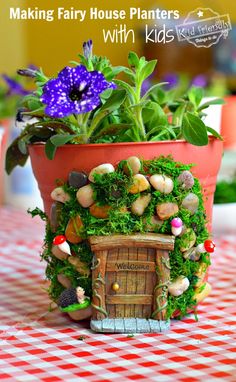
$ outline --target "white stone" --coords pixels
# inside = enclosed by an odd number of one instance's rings
[[[159,174],[155,174],[150,177],[149,181],[154,188],[162,193],[167,194],[171,193],[173,190],[174,184],[171,178],[168,177],[164,175]]]
[[[171,295],[176,297],[182,295],[188,288],[190,284],[190,283],[187,277],[183,276],[180,276],[168,286],[168,290]]]
[[[115,171],[115,170],[113,165],[109,163],[104,163],[92,169],[89,174],[88,179],[92,182],[94,182],[94,174],[98,174],[102,175],[107,173],[111,173]]]
[[[89,184],[82,187],[77,191],[76,196],[77,199],[81,206],[85,208],[90,207],[94,202],[93,193],[93,189],[91,185]]]
[[[54,189],[51,193],[51,198],[56,201],[63,203],[65,203],[69,201],[70,199],[70,195],[64,191],[65,190],[61,187],[58,187]]]
[[[141,168],[141,163],[139,158],[135,156],[132,156],[127,159],[127,163],[132,171],[132,175],[138,174]],[[129,169],[127,165],[125,165],[124,168],[124,172],[128,175],[130,175],[130,173]]]
[[[132,213],[139,216],[143,215],[144,212],[149,203],[150,203],[151,199],[151,194],[147,194],[139,197],[132,203],[131,209]]]

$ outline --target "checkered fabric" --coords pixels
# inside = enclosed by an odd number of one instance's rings
[[[43,236],[43,226],[41,222],[15,210],[3,208],[0,211],[0,281],[1,288],[0,329],[0,381],[42,381],[46,382],[69,381],[95,381],[99,382],[112,381],[122,382],[126,381],[195,382],[236,381],[236,306],[235,302],[236,268],[235,254],[236,246],[234,237],[214,238],[219,247],[214,255],[209,281],[214,287],[211,295],[198,309],[199,322],[195,322],[194,316],[190,316],[181,321],[172,321],[171,331],[161,334],[136,334],[132,337],[125,334],[97,334],[90,331],[88,322],[75,323],[56,309],[49,310],[49,301],[45,291],[44,274],[44,264],[39,261],[39,253]]]

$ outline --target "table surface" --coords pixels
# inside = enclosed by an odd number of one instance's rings
[[[122,334],[95,334],[89,328],[89,321],[76,323],[57,310],[49,311],[49,301],[45,291],[44,272],[45,263],[40,262],[39,254],[43,239],[43,224],[36,218],[32,220],[26,213],[8,208],[0,208],[0,280],[1,286],[0,329],[0,381],[46,381],[50,382],[65,381],[143,381],[170,382],[174,381],[193,382],[236,381],[236,306],[235,302],[236,268],[235,253],[236,245],[234,236],[215,238],[218,247],[213,259],[209,280],[214,287],[211,294],[198,310],[198,323],[192,315],[181,321],[172,321],[171,330],[162,334],[136,334],[132,337]]]

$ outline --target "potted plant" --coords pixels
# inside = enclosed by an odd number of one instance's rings
[[[213,220],[213,228],[214,232],[220,232],[234,233],[236,229],[236,225],[234,217],[236,210],[236,178],[235,176],[229,179],[221,180],[217,183],[214,197]]]
[[[47,78],[42,71],[20,71],[25,75],[35,77],[38,90],[24,98],[20,114],[22,119],[28,118],[26,126],[8,149],[6,160],[6,168],[8,173],[18,164],[23,165],[30,154],[33,168],[44,200],[45,213],[37,209],[31,212],[33,216],[39,214],[46,222],[46,236],[42,257],[47,263],[46,276],[50,279],[49,296],[74,319],[81,319],[93,315],[92,328],[97,331],[159,331],[167,328],[169,317],[186,314],[210,292],[210,286],[206,281],[210,255],[215,250],[206,227],[206,222],[210,225],[212,204],[216,177],[221,160],[222,144],[220,135],[201,120],[204,110],[210,103],[200,105],[203,95],[202,88],[192,87],[187,94],[177,98],[162,89],[163,84],[155,84],[143,94],[142,85],[155,69],[156,60],[147,62],[144,57],[139,58],[134,52],[129,54],[129,67],[112,67],[107,58],[94,56],[92,52],[92,42],[88,41],[84,46],[84,54],[80,56],[80,63],[74,62],[72,67],[66,67],[53,79]],[[121,72],[128,77],[128,82],[115,78]],[[125,305],[117,317],[115,313],[117,305]],[[126,281],[117,274],[128,271]],[[141,273],[133,282],[132,272]],[[39,119],[30,125],[29,118]],[[142,317],[142,324],[133,317]],[[119,317],[130,320],[121,323]],[[208,216],[206,221],[203,202]],[[203,186],[204,202],[201,190]],[[192,169],[191,162],[196,164]]]
[[[136,154],[148,160],[159,155],[172,155],[174,159],[187,163],[195,162],[194,174],[199,177],[206,196],[205,205],[209,222],[211,221],[211,213],[216,176],[221,161],[222,145],[219,134],[211,128],[206,126],[201,118],[205,109],[212,104],[223,103],[220,98],[200,105],[204,93],[200,87],[193,87],[184,95],[175,99],[175,93],[164,92],[162,83],[153,85],[146,93],[141,95],[143,82],[153,73],[157,60],[147,62],[144,57],[139,58],[133,51],[128,56],[129,68],[113,67],[107,58],[92,55],[92,42],[89,41],[83,45],[84,54],[80,56],[80,63],[73,62],[74,67],[66,67],[53,79],[47,78],[42,71],[27,70],[19,71],[22,75],[35,77],[37,90],[23,99],[21,114],[23,119],[34,117],[38,118],[38,122],[31,125],[27,123],[20,135],[8,149],[6,159],[6,170],[9,174],[17,164],[23,166],[30,154],[33,170],[39,185],[46,212],[50,210],[50,194],[55,178],[65,179],[72,168],[86,171],[103,162],[115,163],[123,158]],[[128,78],[128,82],[115,78],[122,71]]]

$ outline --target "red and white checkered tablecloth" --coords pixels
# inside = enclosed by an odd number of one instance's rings
[[[122,334],[97,334],[90,331],[88,322],[75,323],[57,310],[48,311],[49,301],[44,289],[44,264],[39,261],[39,253],[43,236],[43,224],[37,219],[32,219],[25,213],[3,207],[0,211],[0,288],[1,298],[0,313],[0,381],[42,381],[46,382],[69,381],[95,381],[99,382],[112,381],[145,381],[170,382],[174,381],[189,382],[197,382],[236,381],[236,308],[235,297],[236,275],[236,246],[235,237],[214,238],[218,246],[211,269],[210,282],[214,286],[212,294],[199,309],[199,321],[195,322],[194,317],[190,316],[182,321],[173,321],[170,331],[163,334],[136,334],[132,337]]]

